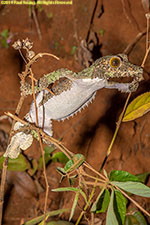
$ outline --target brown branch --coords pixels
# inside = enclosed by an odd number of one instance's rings
[[[30,72],[30,68],[33,63],[37,61],[36,60],[44,56],[50,56],[58,60],[59,60],[59,58],[52,54],[48,53],[38,53],[37,55],[30,60],[26,66],[25,71],[24,70],[22,78],[24,79],[24,75],[25,76]]]
[[[44,141],[45,140],[51,142],[53,144],[58,148],[59,148],[70,160],[72,156],[73,157],[74,154],[67,149],[62,143],[55,139],[56,138],[51,137],[45,133],[42,129],[39,128],[34,125],[32,125],[30,124],[30,128],[29,126],[29,123],[21,119],[15,115],[14,115],[9,112],[6,113],[5,111],[5,115],[6,115],[23,124],[26,126],[28,126],[29,128],[27,129],[35,130],[36,132],[40,132],[41,135]]]
[[[32,6],[32,10],[33,18],[35,22],[36,27],[39,38],[39,40],[42,40],[42,36],[39,24],[37,18],[37,17],[34,6]]]
[[[53,95],[55,95],[49,88],[45,88],[45,90],[46,90]],[[33,79],[34,81],[38,81],[38,80],[30,75],[29,74],[29,78]]]
[[[6,178],[8,163],[8,157],[6,157],[3,164],[2,176],[1,180],[0,193],[0,225],[2,224],[2,215],[3,211],[4,195],[4,190],[5,186]],[[30,66],[39,58],[45,56],[45,55],[54,57],[55,58],[58,60],[59,60],[59,58],[52,54],[46,53],[39,53],[26,65],[25,70],[22,75],[23,76],[20,76],[22,80],[22,82],[25,82],[25,79],[29,72],[31,72]],[[22,107],[25,97],[23,94],[20,98],[19,102],[16,109],[15,114],[18,116]],[[7,142],[11,142],[10,141],[14,127],[15,121],[15,120],[12,116],[13,120],[12,125],[10,133],[9,141]],[[41,144],[43,142],[40,142],[40,146],[43,147]],[[48,196],[48,194],[46,191],[46,195]],[[45,163],[44,156],[43,158],[43,159]],[[41,151],[44,152],[44,150]],[[40,141],[40,136],[39,139]],[[44,163],[42,164],[44,165]],[[44,166],[42,167],[44,168]]]
[[[7,170],[8,164],[8,158],[7,158],[4,160],[3,167],[1,180],[0,193],[0,225],[2,224],[2,217],[3,211],[4,197],[4,191],[6,179]]]
[[[43,164],[43,173],[46,185],[46,193],[45,197],[44,212],[44,225],[46,224],[46,214],[47,206],[48,198],[49,188],[48,181],[46,173],[45,157],[45,155],[42,143],[41,137],[39,132],[38,130],[38,134],[40,146],[42,156]],[[36,118],[36,122],[37,126],[39,126],[38,115],[37,105],[36,100],[34,86],[34,82],[32,70],[30,70],[31,74],[32,86],[33,97],[35,108]]]
[[[8,157],[6,157],[3,163],[2,175],[1,179],[0,194],[0,225],[2,224],[2,218],[3,210],[4,196],[4,192],[6,180],[7,169],[8,165]],[[17,106],[15,114],[18,115],[20,111],[25,98],[23,94],[20,98],[19,102]],[[11,129],[10,134],[10,136],[8,142],[10,142],[10,139],[12,135],[13,127],[14,129],[15,120],[13,120]]]
[[[139,32],[135,37],[132,42],[128,44],[128,45],[123,52],[123,53],[128,55],[132,50],[133,48],[136,44],[142,37],[143,36],[146,34],[146,30],[142,31],[144,32]]]
[[[130,23],[131,23],[134,28],[135,28],[139,31],[140,31],[139,26],[137,22],[132,14],[132,11],[130,5],[129,0],[121,0],[123,8],[123,12],[129,22]]]

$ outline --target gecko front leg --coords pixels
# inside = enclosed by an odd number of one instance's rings
[[[70,79],[78,76],[77,75],[77,74],[73,72],[70,70],[62,68],[58,70],[45,75],[42,77],[37,81],[35,83],[34,89],[35,93],[36,93],[40,92],[49,87],[49,85],[55,83],[55,81],[59,80],[60,78],[65,77]],[[21,84],[20,91],[21,89],[21,94],[27,96],[27,95],[31,95],[33,94],[32,87],[29,83],[26,82],[25,85],[21,80]]]

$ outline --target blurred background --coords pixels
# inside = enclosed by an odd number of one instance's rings
[[[0,116],[4,115],[4,111],[14,113],[20,97],[20,79],[18,74],[24,70],[25,64],[19,52],[12,47],[13,41],[29,38],[33,43],[33,50],[37,53],[48,52],[60,57],[59,61],[50,57],[44,57],[39,60],[33,66],[34,75],[38,79],[45,74],[60,68],[67,68],[76,72],[80,71],[89,65],[101,56],[121,53],[125,51],[128,55],[130,62],[140,66],[145,55],[146,37],[146,19],[145,15],[149,9],[149,5],[145,6],[141,0],[109,0],[105,1],[99,0],[73,0],[71,5],[22,5],[0,4]],[[99,169],[105,157],[107,150],[115,129],[118,118],[123,108],[127,95],[114,90],[98,90],[95,101],[75,117],[63,122],[53,122],[54,130],[54,138],[62,140],[63,144],[70,150],[75,153],[81,153],[85,155],[86,159],[95,169]],[[109,172],[114,169],[125,170],[134,174],[142,173],[150,171],[150,113],[134,121],[122,124],[111,154],[104,168]],[[21,219],[27,219],[40,215],[43,211],[45,193],[44,190],[44,178],[40,169],[34,175],[30,176],[28,172],[13,171],[9,171],[7,177],[6,199],[4,209],[4,225],[16,225],[20,224]],[[62,194],[50,192],[48,200],[48,210],[71,207],[72,203],[71,194]],[[6,119],[1,119],[0,124],[0,154],[2,155],[6,149],[11,123]],[[54,170],[61,162],[48,162],[47,168],[48,180],[50,188],[54,188],[59,187],[60,175]],[[140,94],[149,91],[149,76],[150,66],[148,57],[145,67],[145,81],[142,82],[136,93],[132,94],[131,100]],[[31,148],[24,152],[24,156],[28,159],[30,163],[34,160],[39,160],[41,154],[38,142],[35,140]],[[150,200],[136,197],[140,205],[148,211],[150,210]],[[32,99],[28,98],[25,102],[19,116],[22,118],[29,109]],[[101,224],[104,224],[104,218],[101,216]],[[68,219],[68,214],[64,214],[64,218]]]

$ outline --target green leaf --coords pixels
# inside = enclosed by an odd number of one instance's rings
[[[125,122],[133,120],[142,116],[146,113],[150,111],[150,92],[147,92],[143,94],[134,99],[128,106],[125,113],[122,121]]]
[[[99,34],[102,36],[104,36],[104,29],[100,29]]]
[[[45,224],[47,225],[73,225],[73,223],[66,221],[62,221],[58,220],[60,221],[52,221]]]
[[[67,173],[69,169],[69,171],[74,169],[71,168],[74,166],[74,163],[72,159],[71,159],[65,164],[64,169]]]
[[[58,49],[59,45],[59,43],[57,42],[55,42],[55,49]]]
[[[75,163],[75,168],[81,167],[79,166],[83,164],[82,163],[86,160],[85,159],[84,155],[80,154],[75,154],[73,157],[74,165]]]
[[[83,197],[86,203],[87,201],[87,199],[85,194],[80,188],[68,187],[62,187],[64,188],[59,188],[53,189],[50,191],[59,192],[68,191],[79,192]]]
[[[38,167],[39,169],[43,168],[43,157],[41,156],[38,161]],[[49,154],[45,154],[45,164],[46,164],[51,160],[51,156]]]
[[[68,187],[63,187],[65,188],[60,188],[52,189],[51,191],[57,192],[58,190],[58,192],[67,191],[72,191],[76,192],[76,193],[73,205],[71,211],[69,221],[71,220],[74,214],[75,209],[78,201],[79,195],[80,193],[82,195],[86,203],[87,201],[87,199],[85,194],[80,188]]]
[[[56,166],[56,171],[62,175],[63,176],[67,175],[66,174],[65,170],[63,169],[65,168],[57,167]]]
[[[77,154],[73,156],[73,158],[68,161],[65,166],[64,169],[66,172],[69,172],[76,169],[81,166],[85,159],[85,157],[81,154]]]
[[[9,46],[7,42],[7,39],[3,38],[1,40],[2,45],[4,48],[8,48]]]
[[[47,146],[44,148],[45,154],[51,154],[55,149],[55,147],[51,146]]]
[[[127,215],[125,218],[125,224],[123,225],[140,225],[136,218],[132,215]]]
[[[108,179],[108,175],[105,169],[103,169],[103,172],[106,178],[107,177]]]
[[[112,170],[110,174],[110,178],[109,176],[110,181],[120,181],[124,182],[129,181],[137,181],[137,182],[139,181],[138,177],[131,174],[126,171],[114,170]]]
[[[49,216],[47,215],[44,222],[44,219],[41,221],[42,222],[37,225],[45,225],[45,220],[46,222]]]
[[[36,159],[33,159],[32,162],[32,168],[29,169],[28,172],[30,175],[31,176],[33,176],[36,172],[38,169],[38,163]]]
[[[44,215],[40,216],[39,216],[24,223],[24,225],[35,225],[42,221],[44,219]],[[71,211],[69,210],[71,209],[59,209],[61,210],[56,210],[45,213],[47,214],[45,215],[49,217],[52,216],[50,217],[55,216],[61,214],[65,212]]]
[[[150,197],[150,188],[143,184],[138,182],[130,182],[132,181],[126,182],[121,182],[114,181],[110,182],[110,183],[130,193],[144,197]]]
[[[59,173],[61,173],[61,175],[67,175],[65,174],[76,169],[80,167],[84,161],[85,159],[85,157],[81,154],[77,154],[73,156],[72,159],[68,160],[69,161],[65,164],[64,168],[56,167],[58,168],[56,168]]]
[[[80,154],[75,154],[73,157],[74,162],[79,162],[77,161],[81,160],[79,164],[80,165],[84,162],[85,158],[84,155]]]
[[[56,152],[54,155],[53,153],[52,160],[54,162],[67,163],[68,159],[68,157],[62,152]]]
[[[15,159],[10,159],[9,157],[8,162],[8,170],[13,171],[24,171],[28,169],[30,169],[30,164],[25,157],[21,154],[19,154],[19,156]],[[3,157],[0,157],[0,169],[2,169],[4,160],[5,160],[5,157],[1,156]]]
[[[1,36],[6,39],[7,39],[9,35],[9,31],[10,30],[6,29],[1,32]]]
[[[127,215],[125,219],[125,225],[147,225],[147,223],[143,215],[138,211],[135,212],[131,214],[133,215]]]
[[[110,201],[108,208],[107,214],[106,217],[106,225],[119,225],[119,224],[114,211],[114,189],[111,194]]]
[[[76,175],[69,177],[69,182],[70,186],[73,186],[74,183],[76,178],[78,177],[78,174],[74,174]]]
[[[74,186],[73,185],[75,181],[74,179],[70,178],[69,177],[69,182],[70,186]]]
[[[47,13],[47,15],[48,19],[52,19],[53,18],[53,14],[54,13],[51,12]]]
[[[138,211],[137,211],[133,213],[133,216],[136,218],[140,225],[147,225],[147,223],[143,215]]]
[[[115,201],[114,208],[117,210],[115,210],[118,221],[120,221],[122,225],[123,223],[124,225],[124,222],[126,214],[126,207],[127,201],[125,197],[124,197],[120,191],[116,190],[115,191]]]
[[[75,210],[79,197],[79,192],[77,192],[75,196],[75,198],[72,206],[70,215],[69,220],[69,222],[72,218],[74,214]]]
[[[47,146],[44,148],[45,156],[45,164],[46,164],[52,159],[51,154],[55,149],[53,146],[49,147],[51,146]],[[38,167],[39,169],[43,168],[43,160],[42,155],[39,160]]]
[[[137,174],[136,177],[138,177],[139,181],[143,183],[145,183],[147,179],[150,174],[150,172],[146,172],[142,174]]]
[[[108,207],[110,199],[110,194],[108,190],[106,189],[104,190],[102,190],[98,196],[96,200],[93,204],[91,210],[91,212],[101,213],[106,211]]]
[[[7,29],[3,30],[0,34],[2,38],[1,41],[2,45],[4,48],[8,48],[9,46],[7,42],[7,38],[9,37],[9,31],[10,30]]]
[[[79,192],[79,188],[71,187],[64,187],[60,188],[53,189],[50,191],[57,192],[70,191]]]
[[[74,55],[77,49],[77,47],[76,46],[72,46],[71,53],[71,55]]]
[[[80,189],[79,190],[80,194],[81,194],[87,204],[87,198],[85,193]]]

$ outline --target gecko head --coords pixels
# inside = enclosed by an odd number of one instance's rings
[[[112,78],[131,77],[135,78],[134,79],[134,80],[139,81],[143,80],[143,71],[142,67],[132,64],[128,61],[128,59],[127,55],[123,54],[117,54],[119,55],[106,56],[99,58],[101,59],[96,60],[94,64],[96,72],[96,77],[102,77],[102,76],[106,79]]]

